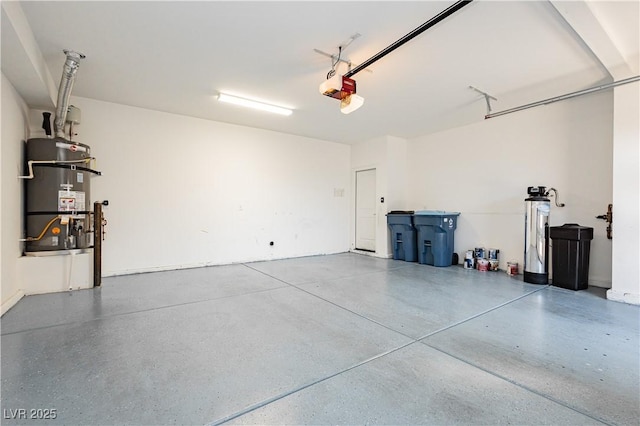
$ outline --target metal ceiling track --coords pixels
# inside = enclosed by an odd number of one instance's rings
[[[493,118],[534,107],[545,105],[560,101],[565,100],[584,95],[601,91],[623,85],[635,82],[640,81],[640,76],[635,76],[629,78],[606,84],[593,87],[547,99],[531,103],[517,107],[485,115],[485,119]]]
[[[351,77],[398,48],[422,33],[448,17],[473,1],[471,0],[460,0],[455,3],[401,38],[351,70],[344,74],[345,77]]]

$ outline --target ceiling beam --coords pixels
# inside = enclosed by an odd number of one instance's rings
[[[23,98],[29,107],[36,107],[51,108],[55,106],[57,95],[57,88],[26,17],[19,2],[9,1],[1,1],[2,13],[2,59],[1,63],[2,71]]]
[[[589,6],[586,1],[549,0],[551,4],[570,27],[574,30],[576,34],[586,45],[612,77],[615,80],[627,78],[633,75],[632,69],[627,62],[614,42],[605,31],[602,25]]]

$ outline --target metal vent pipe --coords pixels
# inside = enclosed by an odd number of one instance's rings
[[[67,112],[69,104],[69,100],[74,82],[76,73],[81,59],[85,58],[84,54],[68,50],[65,49],[66,58],[59,87],[54,125],[55,135],[60,138],[65,138],[65,131],[64,131]]]

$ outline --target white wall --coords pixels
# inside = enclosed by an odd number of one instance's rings
[[[618,87],[614,89],[614,106],[615,116],[614,120],[613,173],[614,188],[613,193],[613,286],[606,294],[609,299],[629,303],[640,304],[640,236],[640,150],[639,146],[640,124],[640,90],[637,83]]]
[[[147,110],[82,98],[72,97],[71,103],[82,109],[82,123],[78,128],[78,141],[89,145],[103,175],[92,180],[92,201],[108,199],[110,204],[104,211],[108,222],[104,244],[103,275],[108,275],[349,251],[348,229],[350,148],[346,145]]]
[[[407,167],[408,156],[407,158],[408,143],[406,139],[388,136],[386,148],[387,152],[388,184],[388,193],[386,198],[387,208],[387,212],[393,210],[406,210],[410,208],[407,204],[409,188],[413,183],[410,179]]]
[[[541,185],[558,188],[561,202],[567,203],[565,208],[551,207],[550,226],[557,226],[566,223],[576,223],[594,228],[594,239],[591,244],[589,281],[591,285],[611,287],[611,241],[606,239],[605,223],[594,218],[603,213],[612,199],[612,93],[609,91],[527,110],[412,140],[409,145],[408,166],[411,179],[409,204],[417,209],[431,209],[461,212],[455,234],[455,251],[463,255],[466,250],[481,246],[500,249],[500,268],[505,269],[507,261],[516,260],[522,267],[524,255],[524,200],[527,187]]]
[[[348,251],[348,228],[350,147],[340,144],[73,97],[71,102],[82,109],[82,124],[74,129],[79,133],[76,141],[89,144],[103,176],[92,179],[92,201],[108,199],[111,205],[105,208],[107,237],[104,246],[102,276]],[[43,137],[41,110],[28,110],[3,75],[2,178],[2,303],[4,313],[23,295],[92,287],[92,254],[24,258],[18,238],[22,238],[22,205],[21,185],[17,178],[21,171],[21,141],[29,137]]]
[[[23,100],[6,77],[2,73],[1,88],[1,107],[2,115],[0,160],[1,164],[0,187],[1,206],[0,213],[0,287],[2,314],[17,302],[24,294],[21,289],[20,278],[17,262],[21,254],[21,247],[19,242],[22,232],[22,206],[21,183],[17,177],[21,174],[22,148],[27,133],[27,106]]]

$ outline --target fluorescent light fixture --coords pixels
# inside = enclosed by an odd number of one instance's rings
[[[219,93],[218,98],[219,101],[233,104],[251,108],[287,116],[291,115],[293,111],[290,109],[285,108],[265,103],[251,100],[230,95],[221,93]]]
[[[356,94],[352,94],[341,100],[340,111],[344,114],[348,114],[356,110],[361,107],[364,103],[364,98]]]

